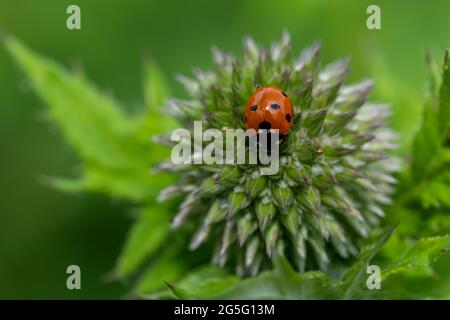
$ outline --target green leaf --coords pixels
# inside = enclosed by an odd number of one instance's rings
[[[167,131],[176,127],[175,121],[170,117],[161,112],[160,112],[166,104],[166,100],[170,95],[170,91],[167,85],[166,79],[155,61],[151,59],[146,59],[144,62],[144,69],[143,86],[145,106],[144,114],[139,116],[139,120],[141,121],[143,138],[147,139],[153,135],[164,133]],[[161,152],[167,151],[165,147]]]
[[[346,299],[360,299],[388,297],[393,294],[389,286],[392,282],[385,283],[392,275],[397,274],[405,275],[412,270],[429,270],[445,250],[449,249],[450,241],[449,236],[422,239],[408,249],[400,258],[381,269],[383,282],[381,290],[368,290],[367,285],[368,274],[367,267],[375,256],[390,237],[397,226],[393,225],[384,232],[376,241],[361,252],[354,263],[342,277],[336,280],[319,271],[311,271],[301,274],[296,272],[284,257],[277,257],[273,271],[265,271],[254,277],[244,279],[239,281],[234,275],[229,275],[222,269],[210,266],[201,268],[191,273],[182,280],[170,285],[169,289],[164,290],[150,297],[157,298],[207,299]],[[395,298],[409,298],[414,297],[408,292],[395,292]],[[386,284],[388,289],[383,290]]]
[[[174,286],[168,283],[167,284],[168,287],[174,295],[178,298],[184,300],[192,298],[182,289]]]
[[[255,277],[246,279],[239,281],[237,277],[233,275],[226,275],[222,269],[211,267],[207,267],[200,270],[189,276],[176,286],[180,288],[191,298],[234,299],[315,299],[319,298],[326,299],[336,298],[337,296],[331,279],[322,272],[309,272],[304,274],[300,274],[294,271],[286,259],[278,256],[274,271],[264,272]]]
[[[424,271],[431,274],[431,267],[443,253],[450,249],[450,236],[447,236],[424,238],[418,241],[410,248],[395,262],[382,270],[382,279],[384,280],[395,274],[411,270],[420,271]]]
[[[431,92],[430,96],[424,108],[421,128],[416,135],[413,145],[412,158],[412,172],[414,176],[415,182],[428,178],[428,174],[434,163],[439,157],[449,130],[450,122],[450,72],[448,62],[448,51],[446,51],[442,73],[442,79],[438,98]]]
[[[204,299],[214,297],[236,284],[239,280],[238,276],[228,274],[224,269],[216,266],[208,266],[210,265],[200,267],[190,272],[181,280],[176,285],[168,284],[168,289],[177,297],[183,299]],[[166,298],[170,297],[167,290],[165,290],[155,295],[159,298]],[[182,293],[182,297],[180,297],[180,293]]]
[[[164,246],[164,250],[161,250],[159,254],[152,259],[150,259],[150,264],[141,274],[141,275],[137,280],[134,287],[134,291],[137,296],[155,299],[156,298],[173,298],[172,294],[167,290],[157,291],[164,288],[169,283],[173,283],[183,276],[186,271],[187,266],[183,264],[178,253],[184,248],[178,244],[180,243],[171,243]]]
[[[450,81],[449,58],[449,54],[448,49],[445,52],[443,69],[442,82],[440,90],[439,103],[440,104],[439,109],[439,126],[441,137],[441,139],[446,139],[450,126]]]
[[[437,178],[426,183],[421,191],[420,195],[422,202],[423,207],[426,208],[434,207],[435,208],[445,207],[450,208],[450,171],[439,174]]]
[[[437,233],[448,232],[450,229],[450,214],[447,212],[439,213],[441,212],[436,212],[427,222],[429,228],[432,232]]]
[[[422,123],[420,129],[417,133],[413,144],[411,164],[410,170],[403,175],[400,192],[397,200],[396,207],[407,205],[416,206],[418,202],[426,209],[432,208],[449,207],[450,203],[448,198],[450,181],[449,177],[450,153],[448,146],[450,123],[450,76],[448,56],[448,51],[446,51],[441,76],[436,70],[434,62],[429,57],[428,64],[430,67],[430,74],[429,89],[423,114]],[[423,234],[423,230],[416,230],[420,233]]]
[[[145,95],[146,107],[143,114],[138,117],[127,115],[115,100],[103,94],[81,74],[72,73],[57,64],[34,53],[18,41],[10,37],[6,44],[12,56],[28,77],[36,92],[48,106],[49,118],[58,124],[67,141],[72,145],[83,161],[83,171],[80,177],[75,179],[59,178],[49,178],[48,182],[58,188],[71,191],[84,190],[102,192],[113,196],[147,203],[146,208],[142,210],[140,217],[130,230],[129,235],[116,267],[116,275],[122,277],[132,274],[150,257],[158,251],[166,239],[169,231],[169,207],[154,203],[154,198],[163,186],[172,180],[166,176],[149,172],[152,165],[164,158],[169,151],[158,144],[152,143],[150,136],[165,132],[174,123],[158,113],[158,109],[162,107],[168,90],[161,73],[154,63],[147,63],[145,67]],[[166,266],[164,270],[166,276],[177,273]],[[158,268],[154,264],[151,269],[154,275],[158,276]],[[150,271],[144,274],[150,279]]]
[[[422,120],[422,125],[413,142],[412,165],[412,172],[416,179],[423,179],[427,174],[429,166],[433,161],[440,151],[442,143],[439,131],[439,126],[438,111],[432,102],[427,102],[424,108]]]
[[[176,285],[176,287],[182,289],[185,294],[191,298],[196,299],[200,298],[217,299],[248,299],[252,300],[261,299],[337,299],[342,296],[341,289],[337,286],[337,282],[328,277],[325,273],[318,271],[312,271],[300,274],[295,271],[284,257],[278,257],[275,266],[274,270],[261,273],[257,276],[239,281],[233,276],[224,276],[220,274],[224,272],[212,272],[208,275],[197,276],[198,274],[188,277],[188,279]]]
[[[121,277],[128,275],[137,269],[147,257],[156,251],[163,243],[166,239],[169,232],[170,216],[167,205],[157,203],[149,207],[142,210],[141,215],[137,222],[132,226],[130,230],[122,252],[118,260],[116,271],[117,275]]]
[[[57,64],[34,53],[16,39],[10,38],[5,43],[12,56],[28,77],[35,91],[48,107],[48,114],[51,120],[57,124],[68,142],[72,145],[83,161],[83,173],[81,177],[72,182],[60,180],[53,181],[56,186],[73,190],[85,190],[102,192],[117,197],[140,201],[151,199],[168,181],[166,177],[158,179],[148,173],[152,164],[152,160],[157,162],[159,152],[150,140],[150,130],[142,130],[142,120],[137,120],[127,115],[116,101],[110,97],[103,94],[81,74],[69,72]],[[159,118],[153,117],[151,123],[159,123]],[[159,80],[155,79],[152,87],[156,88],[155,83]],[[147,127],[152,128],[150,123]]]
[[[382,286],[382,297],[386,299],[450,299],[450,293],[448,289],[450,285],[450,255],[447,250],[449,249],[449,235],[443,237],[425,238],[410,246],[408,250],[395,262],[383,270],[382,275],[383,279]],[[447,254],[443,254],[446,250]]]
[[[360,253],[356,261],[352,266],[340,279],[340,287],[343,293],[342,299],[350,299],[361,298],[368,290],[366,285],[367,275],[366,270],[370,262],[390,237],[398,224],[394,224],[385,231],[375,242]]]
[[[266,271],[261,273],[255,277],[243,280],[236,285],[227,289],[222,293],[214,297],[218,299],[247,299],[251,300],[270,299],[284,299],[286,298],[284,293],[280,287],[280,280],[275,273],[270,271]]]
[[[170,91],[166,83],[166,79],[158,66],[154,60],[150,59],[146,59],[144,63],[144,94],[146,107],[146,111],[162,107],[166,102],[166,98],[170,95]]]

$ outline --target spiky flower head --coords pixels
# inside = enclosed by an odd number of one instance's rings
[[[176,165],[169,161],[160,165],[158,169],[174,172],[179,176],[178,182],[164,190],[160,196],[161,200],[180,196],[182,200],[179,211],[171,222],[174,229],[189,225],[196,226],[189,249],[195,250],[200,247],[210,251],[214,264],[233,266],[239,275],[252,275],[271,267],[274,254],[283,254],[301,271],[319,268],[325,270],[331,259],[345,259],[357,253],[361,239],[365,238],[383,215],[382,205],[390,202],[391,184],[395,182],[391,175],[396,168],[395,162],[387,157],[386,151],[393,146],[394,133],[385,127],[389,111],[386,105],[366,102],[373,83],[368,79],[349,86],[343,84],[349,70],[347,58],[321,68],[319,57],[320,46],[316,43],[296,57],[291,52],[289,36],[286,32],[268,51],[260,47],[251,39],[245,39],[242,56],[238,58],[213,48],[215,67],[210,71],[194,70],[194,79],[179,77],[190,96],[190,100],[171,100],[166,110],[185,128],[192,130],[193,122],[201,119],[204,128],[244,128],[244,113],[247,100],[259,86],[272,85],[282,89],[291,99],[297,116],[289,134],[280,141],[280,168],[275,175],[261,175],[262,165],[222,165],[192,164]],[[193,158],[202,149],[194,145]],[[167,137],[159,137],[159,141],[168,143]]]

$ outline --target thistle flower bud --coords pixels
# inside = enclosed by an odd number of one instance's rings
[[[285,33],[280,41],[267,50],[258,46],[251,38],[245,39],[242,59],[213,48],[215,68],[208,72],[196,70],[192,79],[180,75],[179,80],[191,97],[187,100],[170,100],[167,112],[177,119],[182,126],[191,130],[193,122],[201,120],[204,128],[229,129],[243,129],[246,102],[259,86],[274,85],[290,98],[295,114],[290,132],[281,138],[279,146],[279,170],[271,175],[262,175],[263,163],[231,165],[183,164],[163,163],[157,168],[179,175],[179,180],[161,193],[160,200],[183,197],[179,210],[172,222],[173,228],[182,228],[187,221],[197,227],[190,244],[191,250],[206,250],[216,264],[233,268],[242,276],[253,275],[271,266],[276,252],[283,255],[302,272],[311,268],[327,269],[330,260],[337,256],[348,258],[358,253],[359,239],[367,236],[383,215],[382,206],[390,202],[391,185],[396,182],[391,174],[398,169],[397,162],[387,156],[387,151],[395,146],[392,141],[396,135],[385,126],[389,112],[387,105],[366,102],[373,84],[369,79],[349,86],[345,84],[349,60],[343,59],[320,69],[320,45],[316,43],[306,49],[296,59],[291,50],[289,35]],[[195,144],[194,155],[199,158],[202,145]],[[254,147],[244,144],[239,147],[246,150]],[[172,145],[160,137],[161,144]],[[216,245],[203,245],[211,242]]]

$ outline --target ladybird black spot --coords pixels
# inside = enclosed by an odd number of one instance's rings
[[[282,94],[283,96],[288,97],[286,93],[284,92],[282,92]]]
[[[247,117],[246,116],[244,120],[245,120],[246,123],[247,121]]]
[[[275,110],[280,108],[280,105],[278,104],[271,104],[271,108]]]
[[[291,115],[290,114],[286,114],[285,117],[288,122],[291,122]]]
[[[250,109],[252,110],[250,111],[256,111],[257,107],[257,105],[252,105]]]
[[[266,121],[262,121],[259,125],[259,129],[264,129],[269,130],[271,129],[271,125],[270,123]]]

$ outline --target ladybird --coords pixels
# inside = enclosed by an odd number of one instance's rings
[[[294,111],[292,103],[288,96],[280,89],[274,86],[262,86],[254,92],[248,101],[245,112],[244,122],[247,129],[253,129],[257,131],[264,129],[268,130],[273,129],[278,129],[280,134],[284,135],[288,134],[292,126],[294,118]]]

